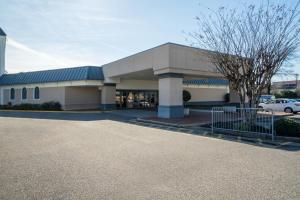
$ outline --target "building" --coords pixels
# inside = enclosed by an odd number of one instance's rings
[[[287,91],[287,90],[291,91],[295,91],[300,89],[300,80],[293,80],[289,81],[283,81],[273,82],[272,85],[272,92],[275,93],[280,93],[282,91]]]
[[[183,117],[183,106],[182,93],[183,89],[188,90],[191,94],[192,98],[190,104],[215,104],[222,103],[224,99],[224,95],[229,92],[228,86],[228,82],[222,78],[221,74],[217,73],[215,67],[210,61],[208,56],[211,52],[206,50],[170,43],[164,44],[122,59],[100,66],[88,66],[40,71],[11,74],[5,74],[5,61],[4,63],[6,34],[0,28],[0,104],[4,105],[9,103],[14,104],[28,103],[37,104],[49,101],[56,101],[60,102],[64,110],[100,109],[137,108],[157,108],[159,117],[167,118],[178,117]]]

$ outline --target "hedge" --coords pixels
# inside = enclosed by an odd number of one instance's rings
[[[5,110],[43,110],[58,111],[62,110],[61,105],[59,102],[50,101],[52,102],[47,102],[40,104],[32,104],[26,103],[15,105],[11,105],[11,103],[10,103],[6,105],[0,105],[0,109]]]
[[[275,126],[276,134],[280,136],[300,137],[300,123],[296,122],[294,119],[286,118],[282,118],[275,122]]]

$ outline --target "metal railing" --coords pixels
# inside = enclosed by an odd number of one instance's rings
[[[271,136],[273,141],[275,136],[274,129],[274,112],[271,110],[266,110],[259,108],[247,108],[225,107],[213,107],[212,110],[212,117],[211,122],[212,120],[211,127],[213,132],[218,129],[221,130],[228,130],[238,132],[252,133],[263,134]]]

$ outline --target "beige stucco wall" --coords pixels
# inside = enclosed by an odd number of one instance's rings
[[[159,46],[136,54],[116,61],[105,65],[103,67],[104,74],[106,79],[121,77],[123,75],[150,69],[153,70],[154,74],[170,73],[181,73],[187,75],[195,75],[204,77],[222,77],[221,74],[217,73],[214,65],[210,62],[209,57],[210,51],[202,50],[195,48],[181,45],[169,43]]]
[[[122,89],[127,90],[125,89],[140,90],[158,90],[158,80],[125,80],[121,79],[120,84],[117,84],[116,87],[118,89]]]
[[[115,104],[116,100],[116,87],[114,86],[102,86],[101,91],[101,104]]]
[[[15,88],[15,100],[10,100],[10,89],[3,89],[4,95],[4,104],[10,102],[14,105],[25,103],[36,104],[41,104],[45,102],[54,101],[60,102],[64,110],[92,109],[99,108],[101,101],[101,91],[96,87],[51,87],[47,88],[40,88],[40,99],[37,100],[33,98],[34,88],[27,88],[27,99],[22,101],[21,96],[22,88]]]
[[[159,80],[159,105],[162,106],[175,106],[182,105],[183,101],[182,100],[182,91],[183,87],[182,78],[162,78],[160,79]]]
[[[154,66],[159,68],[161,67],[165,67],[169,66],[169,46],[167,45],[162,45],[157,47],[141,52],[125,58],[116,61],[105,65],[103,65],[103,70],[105,78],[114,77],[134,72],[141,71],[148,69],[153,69]]]
[[[66,87],[65,90],[65,110],[77,110],[92,109],[96,109],[100,107],[101,99],[101,91],[96,87]]]
[[[211,52],[204,50],[199,49],[181,45],[171,44],[170,43],[169,52],[170,56],[169,67],[172,68],[177,69],[179,73],[182,70],[183,73],[194,74],[191,72],[194,72],[198,74],[202,72],[204,76],[209,74],[212,73],[212,74],[220,76],[221,75],[217,73],[215,65],[210,61],[210,58]]]
[[[191,88],[185,87],[183,88],[191,93],[191,100],[188,102],[201,102],[218,101],[216,102],[224,101],[224,95],[229,92],[227,88]]]
[[[40,104],[45,102],[54,101],[59,101],[63,108],[65,104],[65,88],[63,87],[50,87],[48,88],[40,88],[40,99],[36,100],[37,99],[33,99],[33,96],[34,88],[27,88],[27,98],[26,100],[22,100],[21,97],[22,89],[20,88],[16,88],[15,91],[15,100],[10,100],[10,89],[4,89],[4,104],[6,104],[10,101],[13,105],[25,103],[36,104]]]
[[[239,103],[240,102],[240,98],[238,94],[237,93],[237,92],[230,90],[230,102],[233,103]]]

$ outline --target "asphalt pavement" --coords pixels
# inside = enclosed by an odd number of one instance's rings
[[[298,149],[280,149],[218,139],[182,133],[175,131],[136,125],[127,122],[131,117],[126,115],[118,116],[113,113],[88,113],[84,114],[72,113],[50,113],[0,112],[0,199],[125,199],[227,199],[300,199],[300,153]]]

